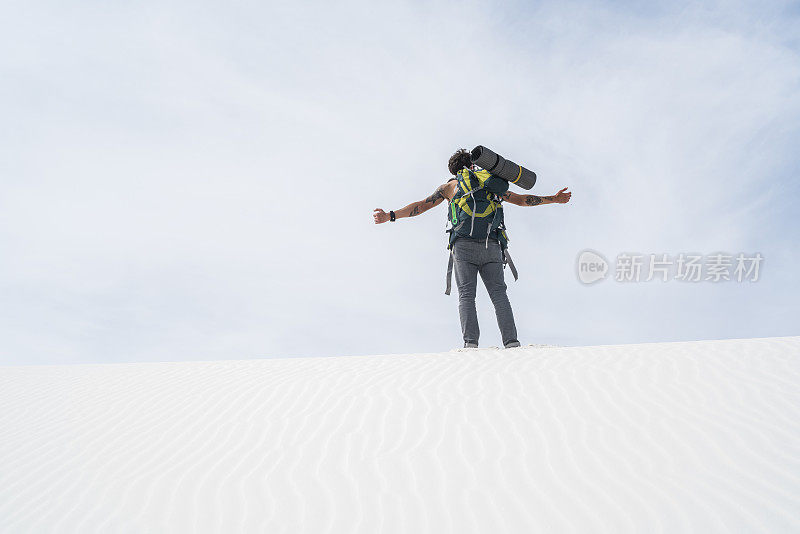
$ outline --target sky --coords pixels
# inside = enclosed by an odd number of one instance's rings
[[[438,352],[462,346],[455,295],[443,295],[447,260],[444,204],[416,218],[375,226],[372,209],[397,209],[428,196],[448,178],[447,159],[458,148],[483,144],[538,173],[534,194],[550,195],[567,186],[574,193],[570,204],[505,208],[510,246],[521,279],[507,278],[521,343],[581,345],[800,335],[798,175],[800,163],[800,11],[796,4],[777,2],[648,3],[540,2],[70,2],[9,1],[0,11],[0,365],[92,363]],[[587,287],[576,276],[576,257],[584,249],[599,251],[612,263],[618,254],[759,253],[764,257],[758,282],[619,282],[610,278]],[[500,345],[499,333],[485,288],[478,291],[482,346]]]

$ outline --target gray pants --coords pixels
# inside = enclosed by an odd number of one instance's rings
[[[480,333],[475,302],[477,283],[477,275],[480,274],[494,307],[504,346],[510,343],[518,343],[516,328],[504,278],[503,262],[500,244],[496,241],[490,240],[486,249],[486,240],[475,240],[467,238],[460,238],[454,243],[455,277],[459,293],[459,312],[463,336],[465,343],[478,343]]]

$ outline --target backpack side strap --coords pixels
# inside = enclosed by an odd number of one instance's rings
[[[450,296],[451,291],[451,287],[452,275],[454,264],[454,253],[452,248],[451,248],[448,262],[446,278],[446,287],[445,294]]]
[[[508,253],[508,248],[505,248],[503,252],[504,256],[504,263],[508,265],[510,269],[516,282],[518,279],[518,273],[509,252]]]

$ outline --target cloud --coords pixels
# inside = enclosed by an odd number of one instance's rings
[[[583,343],[791,334],[788,320],[760,321],[759,314],[784,317],[773,310],[796,310],[796,289],[786,290],[797,255],[780,253],[791,245],[785,229],[797,227],[792,205],[799,104],[796,17],[779,4],[759,8],[757,17],[748,5],[684,7],[649,13],[629,6],[545,3],[533,8],[476,2],[468,5],[397,3],[379,5],[355,2],[336,6],[323,3],[221,6],[144,4],[136,7],[40,4],[11,7],[0,45],[13,52],[0,59],[3,117],[0,193],[0,297],[4,302],[0,357],[8,363],[188,359],[441,350],[460,344],[455,298],[442,295],[445,264],[444,208],[409,221],[374,227],[370,215],[372,208],[395,209],[429,194],[447,178],[445,162],[455,147],[484,144],[535,169],[540,177],[534,192],[547,195],[568,184],[575,193],[571,205],[506,210],[514,254],[523,278],[510,289],[523,340]],[[619,252],[772,251],[770,276],[743,295],[737,286],[680,288],[673,284],[585,288],[574,279],[574,257],[587,246],[612,257]],[[489,301],[480,294],[485,343],[497,342]],[[746,308],[734,321],[713,312],[715,302]]]

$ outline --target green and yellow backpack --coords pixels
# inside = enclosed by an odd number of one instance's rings
[[[466,237],[476,239],[487,239],[495,239],[499,241],[503,249],[507,247],[508,239],[505,229],[501,195],[507,191],[509,187],[508,182],[481,169],[476,171],[464,168],[457,173],[456,177],[458,184],[455,194],[449,205],[448,219],[450,224],[447,231],[450,235],[447,249],[451,249],[457,238]]]
[[[482,169],[475,171],[465,168],[457,173],[458,186],[449,206],[447,231],[450,235],[447,247],[450,251],[446,277],[446,287],[445,294],[449,295],[451,291],[451,284],[454,261],[453,244],[460,238],[485,239],[487,248],[489,239],[495,239],[500,243],[504,266],[509,266],[516,281],[519,275],[508,251],[508,238],[504,222],[502,203],[502,196],[509,188],[509,182]]]

